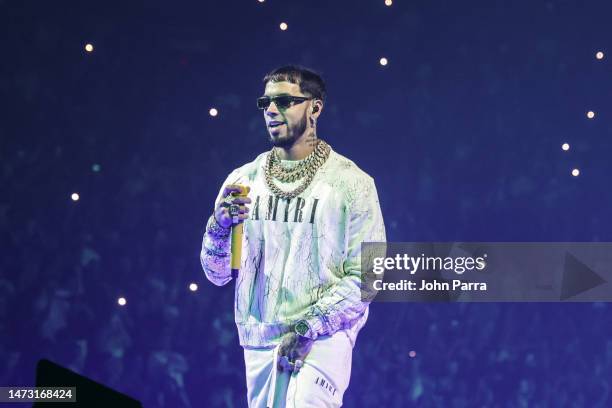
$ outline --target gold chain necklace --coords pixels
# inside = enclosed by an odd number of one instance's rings
[[[273,194],[285,199],[291,199],[302,193],[310,184],[316,172],[326,161],[330,153],[331,147],[324,141],[319,139],[315,148],[299,165],[292,169],[284,169],[281,164],[281,161],[274,149],[269,152],[266,158],[265,169],[265,179],[267,187],[273,192]],[[273,178],[283,182],[292,182],[304,178],[303,183],[295,189],[287,192],[281,189],[274,183]]]

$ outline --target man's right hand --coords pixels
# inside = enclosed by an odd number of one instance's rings
[[[222,195],[222,199],[216,206],[214,216],[218,224],[224,228],[229,228],[232,224],[232,217],[229,212],[229,208],[228,204],[224,199],[233,193],[239,194],[242,190],[240,185],[233,184],[225,185]],[[240,209],[238,217],[239,219],[239,223],[244,222],[248,217],[249,208],[244,204],[250,204],[252,200],[248,197],[235,197],[231,199],[231,204],[239,205]],[[246,185],[247,193],[251,190]]]

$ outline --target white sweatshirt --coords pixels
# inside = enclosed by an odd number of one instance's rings
[[[253,161],[233,171],[223,183],[216,202],[220,202],[223,188],[226,184],[239,184],[249,186],[251,199],[249,219],[245,220],[240,273],[235,284],[235,317],[241,345],[245,347],[270,347],[279,343],[283,334],[287,333],[298,320],[306,319],[312,331],[318,336],[329,335],[345,329],[353,345],[368,316],[368,303],[361,300],[361,242],[385,242],[385,230],[374,180],[351,161],[332,150],[328,158],[304,192],[289,201],[273,196],[265,184],[264,169],[267,152],[261,154]],[[210,234],[207,227],[202,244],[201,263],[208,280],[219,286],[227,284],[231,279],[229,248],[229,238],[219,239]],[[285,191],[291,190],[302,182],[284,183],[274,180]],[[283,161],[282,165],[287,168],[300,162]]]

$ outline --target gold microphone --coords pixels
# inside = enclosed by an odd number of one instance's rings
[[[232,224],[231,235],[231,259],[230,264],[232,277],[237,278],[241,263],[241,252],[243,236],[243,222],[241,222],[236,224]],[[237,186],[240,188],[240,192],[234,192],[231,194],[235,197],[246,197],[248,193],[249,189],[245,186]]]

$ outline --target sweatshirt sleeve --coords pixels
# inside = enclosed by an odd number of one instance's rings
[[[310,328],[307,336],[314,339],[320,335],[330,335],[338,331],[352,326],[353,321],[362,316],[369,304],[369,301],[362,301],[361,290],[361,243],[366,242],[386,242],[386,236],[384,224],[374,180],[368,176],[360,182],[356,182],[348,191],[349,210],[349,218],[347,246],[347,253],[342,266],[345,275],[339,282],[331,286],[308,311],[304,317]]]
[[[218,233],[212,227],[216,222],[213,214],[208,219],[203,237],[202,246],[200,254],[200,261],[203,269],[208,280],[218,286],[222,286],[228,283],[232,279],[230,265],[230,230],[228,229],[226,233]],[[223,198],[222,195],[225,185],[237,183],[239,177],[235,169],[226,179],[220,189],[215,202],[215,208]]]

